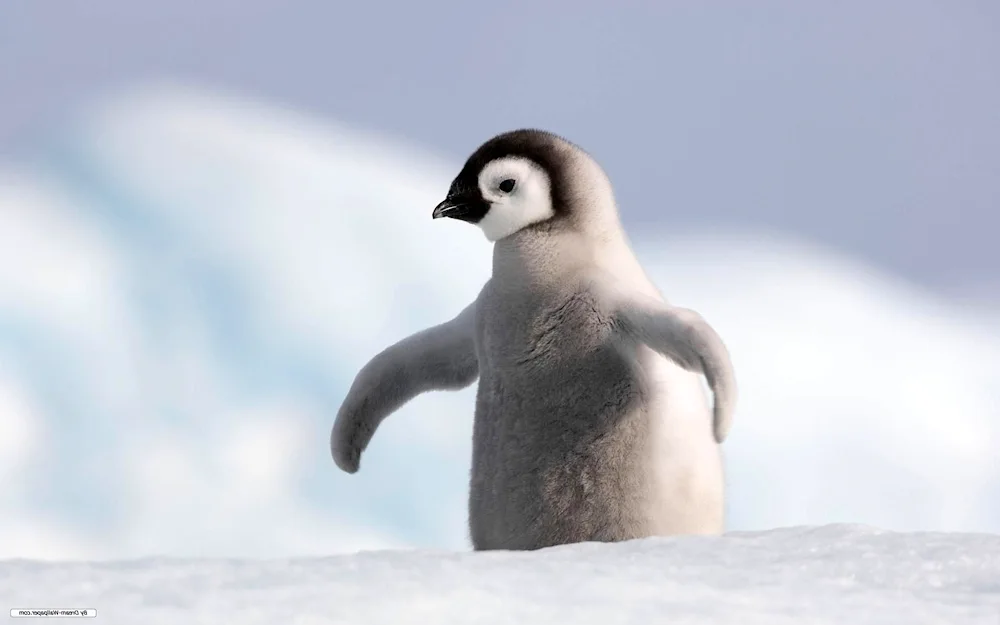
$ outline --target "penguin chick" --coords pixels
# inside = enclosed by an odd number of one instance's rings
[[[335,464],[351,474],[358,470],[360,456],[382,420],[418,394],[433,390],[458,390],[479,381],[475,407],[469,505],[470,536],[474,549],[529,549],[585,541],[620,541],[656,535],[720,533],[724,525],[724,478],[720,447],[730,430],[737,388],[728,352],[718,335],[695,311],[669,305],[636,260],[621,225],[611,185],[604,171],[590,155],[565,139],[541,130],[517,130],[492,137],[472,154],[431,216],[475,223],[493,245],[493,273],[475,301],[453,319],[402,340],[374,357],[358,374],[338,414],[330,439]],[[713,395],[712,406],[702,386],[703,374]]]

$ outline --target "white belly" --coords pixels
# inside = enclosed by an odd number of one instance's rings
[[[722,532],[724,523],[724,478],[720,448],[713,438],[711,400],[702,376],[685,370],[668,359],[642,347],[645,351],[640,357],[650,393],[647,416],[650,428],[649,453],[650,488],[648,518],[651,524],[650,533],[657,535],[682,534],[708,534]]]

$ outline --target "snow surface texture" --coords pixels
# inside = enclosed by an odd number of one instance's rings
[[[916,534],[888,533],[856,526],[828,526],[820,528],[796,528],[715,537],[658,538],[614,544],[585,543],[533,552],[460,553],[425,551],[372,552],[323,558],[261,561],[148,559],[109,563],[68,563],[8,562],[0,564],[0,586],[8,603],[19,608],[96,608],[98,623],[157,625],[227,623],[349,624],[354,625],[414,623],[455,624],[560,623],[609,625],[635,623],[766,625],[796,624],[993,625],[1000,621],[1000,536],[969,534]]]
[[[165,85],[126,93],[86,113],[33,160],[0,169],[0,558],[83,559],[149,556],[292,557],[391,547],[466,549],[466,496],[474,390],[421,396],[384,423],[355,476],[339,473],[329,458],[327,440],[337,407],[358,368],[386,345],[454,314],[473,298],[489,273],[490,247],[474,227],[429,217],[460,165],[405,146],[239,98]],[[951,303],[839,255],[780,237],[749,233],[684,237],[634,231],[637,252],[671,301],[700,310],[728,341],[737,369],[742,394],[732,434],[725,446],[730,487],[729,527],[737,531],[846,521],[897,530],[1000,531],[1000,326],[996,310]]]

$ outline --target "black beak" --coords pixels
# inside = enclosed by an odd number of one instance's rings
[[[437,219],[443,217],[453,218],[471,223],[476,223],[482,219],[489,209],[490,205],[477,194],[458,193],[449,196],[435,207],[432,213],[432,218]]]
[[[469,201],[459,196],[450,196],[438,204],[432,212],[432,218],[436,219],[444,217],[457,218],[461,217],[469,212]]]

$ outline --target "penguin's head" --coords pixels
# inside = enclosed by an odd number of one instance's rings
[[[497,135],[482,145],[469,157],[461,171],[452,183],[447,196],[433,211],[432,218],[449,217],[478,225],[489,241],[498,241],[532,226],[565,220],[579,203],[574,198],[587,190],[580,183],[581,167],[589,163],[596,167],[600,177],[606,181],[602,171],[580,148],[556,135],[541,130],[523,129]]]

